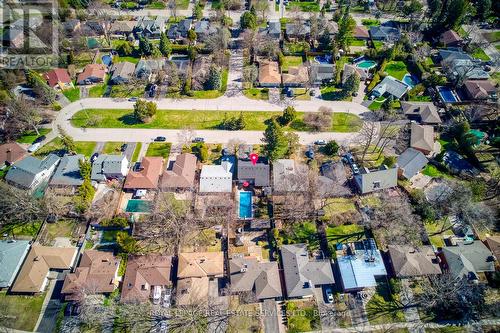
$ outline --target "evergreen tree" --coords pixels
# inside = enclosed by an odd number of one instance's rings
[[[152,48],[151,44],[148,39],[142,36],[139,36],[139,53],[140,51],[141,55],[150,56],[152,53]]]
[[[278,119],[278,121],[281,126],[285,126],[289,125],[292,121],[294,121],[296,117],[296,113],[297,113],[294,107],[292,106],[288,106],[288,107],[284,109],[283,113]]]
[[[210,90],[220,90],[221,86],[221,81],[222,77],[220,68],[214,65],[211,65],[209,69],[208,77],[206,82],[205,83],[205,89]]]
[[[264,144],[263,150],[266,156],[272,161],[284,157],[287,152],[288,148],[288,142],[285,136],[285,134],[282,128],[278,123],[275,118],[271,118],[264,133],[264,137],[262,140]]]
[[[256,15],[249,11],[245,11],[241,16],[240,21],[240,25],[242,30],[249,29],[255,29],[257,26],[257,19]]]
[[[161,34],[159,48],[161,52],[165,57],[169,57],[172,51],[172,47],[170,41],[167,36],[165,32],[162,32]]]

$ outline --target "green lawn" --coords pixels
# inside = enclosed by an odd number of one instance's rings
[[[286,230],[281,230],[279,235],[279,239],[282,244],[291,244],[304,243],[308,244],[308,249],[317,249],[319,246],[319,241],[316,227],[315,223],[306,221],[294,225],[290,227]]]
[[[479,48],[476,48],[471,54],[471,56],[477,59],[483,60],[484,61],[488,61],[492,59],[485,53],[483,49]]]
[[[283,62],[283,63],[281,66],[282,71],[288,71],[289,67],[298,66],[299,66],[303,63],[302,58],[301,56],[285,56]]]
[[[105,154],[120,155],[121,153],[121,146],[125,143],[123,142],[106,142],[103,148],[102,153]]]
[[[80,88],[78,87],[74,87],[76,88],[68,89],[67,89],[63,91],[63,95],[71,102],[74,102],[80,99]]]
[[[248,88],[250,89],[245,89],[243,92],[246,97],[251,99],[264,100],[268,100],[269,98],[269,89],[265,88]]]
[[[10,236],[22,236],[30,238],[32,238],[36,236],[42,224],[41,222],[32,222],[34,223],[30,223],[15,225],[7,225],[1,228],[0,231],[0,237],[4,234],[8,234]]]
[[[447,219],[442,220],[438,221],[424,223],[425,229],[429,238],[430,243],[436,247],[445,247],[444,237],[451,236],[453,235],[453,231],[451,229],[451,225]]]
[[[6,295],[6,292],[0,292],[0,307],[2,310],[2,326],[14,329],[26,331],[33,331],[39,316],[45,296],[45,293],[35,296]]]
[[[102,232],[101,241],[102,242],[108,243],[110,242],[114,242],[116,241],[116,237],[118,233],[118,232],[122,232],[119,230],[105,230]]]
[[[89,88],[89,97],[95,98],[102,97],[104,93],[105,93],[107,88],[107,84],[103,83],[95,85]]]
[[[138,123],[133,116],[132,110],[120,109],[90,109],[77,112],[72,118],[71,123],[77,127],[118,128],[153,128],[180,129],[188,127],[195,129],[217,129],[226,112],[228,116],[239,116],[240,111],[201,111],[179,110],[159,110],[150,123]],[[332,132],[352,132],[359,131],[363,121],[357,116],[353,114],[343,113],[332,113]],[[282,114],[279,112],[272,112],[256,111],[254,112],[243,112],[246,125],[245,130],[263,130],[266,128],[265,121],[273,116]],[[299,131],[308,131],[309,129],[302,121],[304,113],[298,111],[297,120],[290,125],[291,129]],[[94,120],[93,126],[89,126],[88,122],[89,118],[88,113],[93,114]]]
[[[139,157],[140,152],[142,147],[142,142],[137,142],[135,147],[134,152],[132,156],[132,161],[130,162],[137,162]]]
[[[496,31],[494,32],[484,33],[483,35],[489,42],[493,43],[499,41],[500,41],[500,31]]]
[[[287,7],[286,6],[287,10],[290,10],[295,7],[299,8],[302,12],[318,12],[320,11],[320,7],[318,3],[313,1],[291,1]]]
[[[368,18],[369,19],[361,19],[362,25],[370,27],[373,26],[380,26],[381,24],[380,20],[376,19],[372,19]]]
[[[51,153],[59,154],[60,155],[64,152],[62,142],[59,137],[53,140],[42,147],[36,151],[34,155],[41,157],[45,156]],[[82,154],[87,157],[91,156],[96,146],[96,142],[90,141],[86,142],[80,141],[76,141],[75,144],[77,153]]]
[[[310,100],[311,98],[311,97],[307,89],[305,88],[292,88],[292,90],[294,94],[294,99],[299,100]]]
[[[326,203],[324,209],[326,218],[327,217],[329,217],[339,213],[343,213],[356,211],[356,207],[353,200],[349,198],[331,198],[326,200]]]
[[[383,47],[384,46],[384,42],[380,41],[373,41],[374,48],[377,50],[381,50]]]
[[[366,44],[367,43],[363,40],[352,38],[349,41],[349,45],[352,46],[365,46]]]
[[[291,53],[301,53],[309,49],[309,44],[308,46],[307,42],[303,42],[297,41],[299,42],[285,42],[284,45],[284,49]]]
[[[123,85],[113,85],[110,92],[109,96],[113,98],[122,98],[139,97],[137,98],[143,97],[145,91],[145,87],[130,87],[125,84],[121,84]]]
[[[112,60],[119,62],[129,62],[135,64],[137,64],[139,62],[140,58],[138,58],[130,56],[118,56]]]
[[[202,90],[200,91],[192,91],[193,95],[192,97],[198,99],[212,99],[217,98],[223,95],[223,92],[222,92],[218,90]]]
[[[365,232],[363,227],[355,224],[346,224],[348,225],[331,226],[327,226],[325,229],[328,242],[336,243],[340,243],[360,240],[365,238]]]
[[[46,135],[51,132],[51,129],[43,128],[42,128],[38,130],[40,134],[38,136],[34,130],[23,133],[16,141],[19,143],[31,144],[36,139],[40,136],[45,135]]]
[[[166,143],[154,142],[149,145],[147,150],[146,152],[146,156],[157,156],[161,157],[168,158],[170,151],[171,147],[171,143]]]
[[[290,300],[286,302],[286,311],[288,330],[289,333],[304,332],[314,331],[321,328],[320,321],[319,313],[315,301],[311,300],[307,301],[301,300]]]
[[[189,3],[191,1],[187,0],[176,0],[177,8],[177,9],[181,10],[185,10],[188,9]]]
[[[497,83],[495,84],[500,84],[500,72],[496,72],[492,74],[491,75],[492,80],[493,80]]]
[[[352,96],[343,97],[342,92],[342,88],[339,88],[333,85],[327,85],[329,86],[325,86],[320,89],[321,94],[321,98],[324,100],[330,101],[343,100],[348,100],[348,101],[352,100]]]
[[[437,169],[434,165],[429,164],[422,170],[422,174],[435,178],[448,178],[451,177],[447,174]]]
[[[165,9],[166,7],[164,2],[155,1],[150,4],[146,6],[146,8],[151,9]]]
[[[399,80],[402,80],[404,76],[408,73],[408,70],[406,64],[402,61],[392,61],[388,62],[385,68],[385,72],[389,75]]]
[[[399,295],[391,294],[388,283],[384,281],[385,282],[379,282],[376,289],[376,293],[371,298],[366,305],[366,310],[368,319],[371,325],[395,323],[405,321],[404,313],[401,308],[401,305],[399,301]]]

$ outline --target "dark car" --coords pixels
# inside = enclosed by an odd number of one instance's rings
[[[162,136],[158,136],[153,140],[158,142],[162,142],[166,141],[166,137]]]
[[[196,137],[191,141],[194,143],[198,143],[206,141],[203,139],[205,138],[200,137]]]
[[[38,143],[43,141],[47,138],[46,137],[45,135],[42,135],[38,137],[33,141],[33,145],[35,143]]]
[[[81,313],[81,308],[79,304],[75,303],[72,309],[72,315],[77,316]]]
[[[91,156],[90,161],[92,163],[96,160],[99,155],[99,153],[95,153]]]
[[[72,311],[72,303],[68,303],[65,308],[64,312],[64,316],[70,316]]]
[[[128,146],[129,145],[125,143],[125,144],[122,145],[120,149],[122,151],[120,152],[125,152]]]

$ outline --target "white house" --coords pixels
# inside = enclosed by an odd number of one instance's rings
[[[227,161],[223,161],[220,165],[203,165],[200,176],[200,192],[210,192],[227,193],[232,191],[232,174],[230,170],[233,164]]]
[[[122,179],[127,175],[129,167],[128,159],[123,155],[106,155],[102,154],[104,155],[99,155],[92,165],[92,169],[91,180],[99,182],[104,181],[111,179]]]
[[[8,183],[15,186],[23,189],[32,190],[36,188],[41,184],[49,179],[53,173],[60,160],[58,156],[54,154],[50,154],[42,160],[40,160],[32,156],[28,156],[15,164],[8,172],[5,178]]]

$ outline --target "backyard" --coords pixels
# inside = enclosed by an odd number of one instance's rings
[[[303,61],[301,56],[285,56],[283,62],[281,66],[282,71],[288,72],[289,67],[299,66],[301,65]]]
[[[18,330],[27,331],[33,331],[39,316],[45,296],[45,293],[40,295],[32,296],[6,295],[6,292],[1,291],[0,294],[0,308],[2,312],[2,326]]]
[[[311,251],[319,248],[319,238],[317,232],[316,225],[312,222],[301,222],[293,225],[286,230],[280,230],[278,244],[293,244],[306,243]]]
[[[239,301],[237,296],[232,296],[230,299],[230,310],[235,311],[236,315],[230,316],[229,320],[229,324],[228,333],[250,333],[257,332],[261,331],[261,324],[260,319],[258,315],[260,311],[260,303],[246,304],[241,304]]]
[[[365,238],[365,231],[363,227],[356,224],[343,224],[345,225],[333,226],[327,226],[325,229],[327,239],[329,243],[342,243],[349,242],[358,241]]]
[[[408,73],[408,70],[406,64],[402,61],[392,61],[388,62],[385,68],[385,72],[389,75],[399,80],[402,80],[404,76]]]
[[[436,247],[445,247],[444,237],[452,236],[453,232],[451,229],[451,225],[447,219],[442,219],[444,220],[432,221],[424,223],[425,229],[429,238],[430,243]]]
[[[31,239],[35,237],[40,229],[42,222],[34,222],[32,223],[28,223],[12,225],[4,225],[0,230],[0,238],[5,234],[19,238],[27,239]]]

